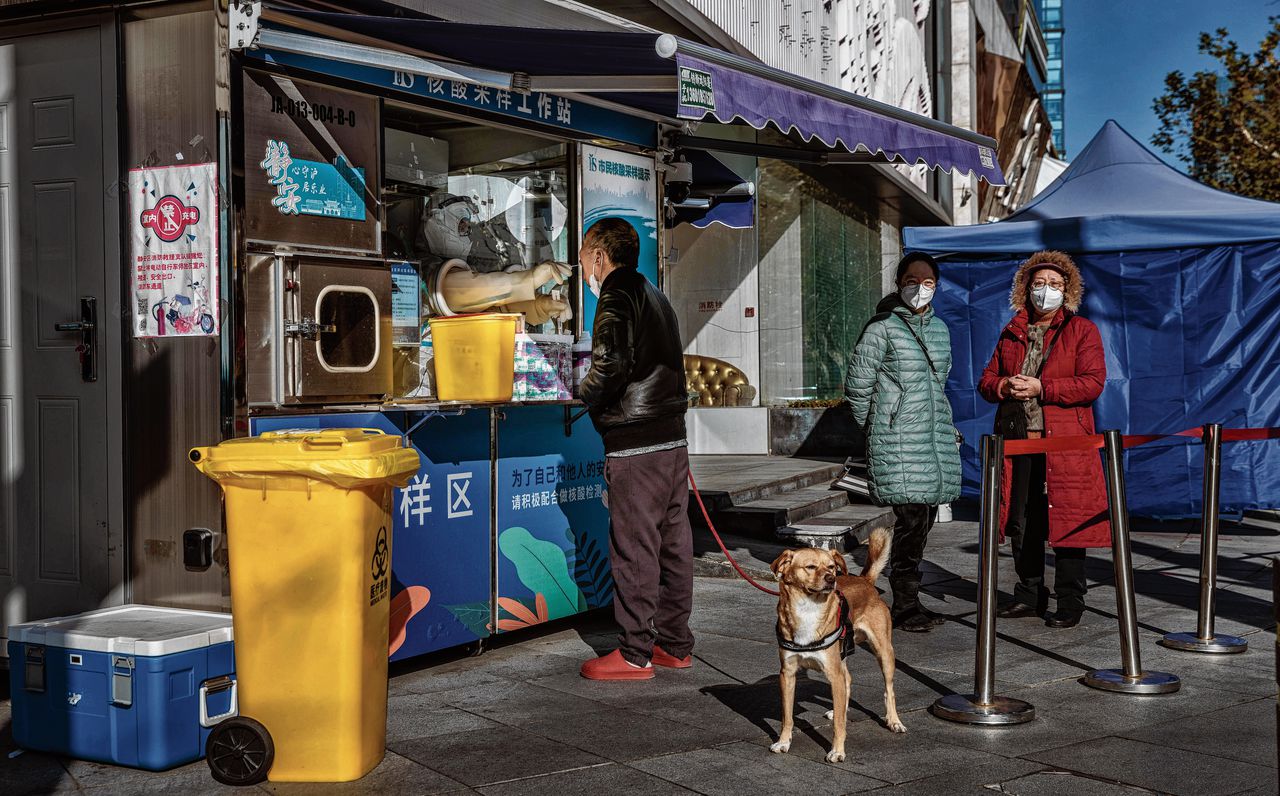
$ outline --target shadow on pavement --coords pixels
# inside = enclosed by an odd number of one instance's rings
[[[729,684],[708,686],[700,689],[701,693],[714,697],[727,707],[750,721],[766,735],[776,740],[778,734],[768,720],[780,724],[782,718],[778,676],[773,675],[749,684]],[[830,746],[830,740],[826,738],[808,721],[801,717],[805,705],[815,705],[824,713],[832,708],[830,688],[826,683],[798,676],[795,691],[795,730],[804,734],[824,748]],[[852,707],[869,712],[855,703],[850,703]]]

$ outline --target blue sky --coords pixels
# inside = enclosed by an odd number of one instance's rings
[[[1280,15],[1280,0],[1064,0],[1065,30],[1066,145],[1069,157],[1080,151],[1108,118],[1113,118],[1147,146],[1159,123],[1151,107],[1153,99],[1163,93],[1164,75],[1177,69],[1187,74],[1216,65],[1216,61],[1197,52],[1198,34],[1224,26],[1245,51],[1254,51],[1268,27],[1267,17]],[[1171,155],[1156,152],[1174,165],[1179,165]]]

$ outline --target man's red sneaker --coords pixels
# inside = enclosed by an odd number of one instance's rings
[[[612,681],[629,680],[647,680],[655,677],[652,665],[641,667],[632,664],[624,659],[618,649],[608,654],[586,662],[581,667],[580,674],[587,679]]]
[[[668,653],[660,646],[655,643],[652,653],[652,661],[653,665],[669,668],[678,669],[682,669],[691,668],[693,664],[692,655],[688,655],[683,658],[677,658]]]

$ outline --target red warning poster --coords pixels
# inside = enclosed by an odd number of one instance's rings
[[[212,163],[177,166],[132,169],[129,173],[131,235],[131,275],[135,337],[187,336],[217,335],[219,331],[217,167]]]

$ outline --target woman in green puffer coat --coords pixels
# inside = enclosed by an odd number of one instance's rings
[[[909,252],[897,266],[897,292],[882,300],[855,347],[845,384],[845,394],[859,426],[866,429],[868,470],[871,496],[877,503],[893,507],[895,522],[889,576],[893,594],[892,616],[895,628],[922,633],[942,623],[941,618],[923,608],[919,603],[920,571],[927,535],[935,520],[938,505],[952,501],[960,496],[961,466],[951,408],[943,389],[952,364],[949,331],[930,306],[939,279],[938,265],[930,255]]]

